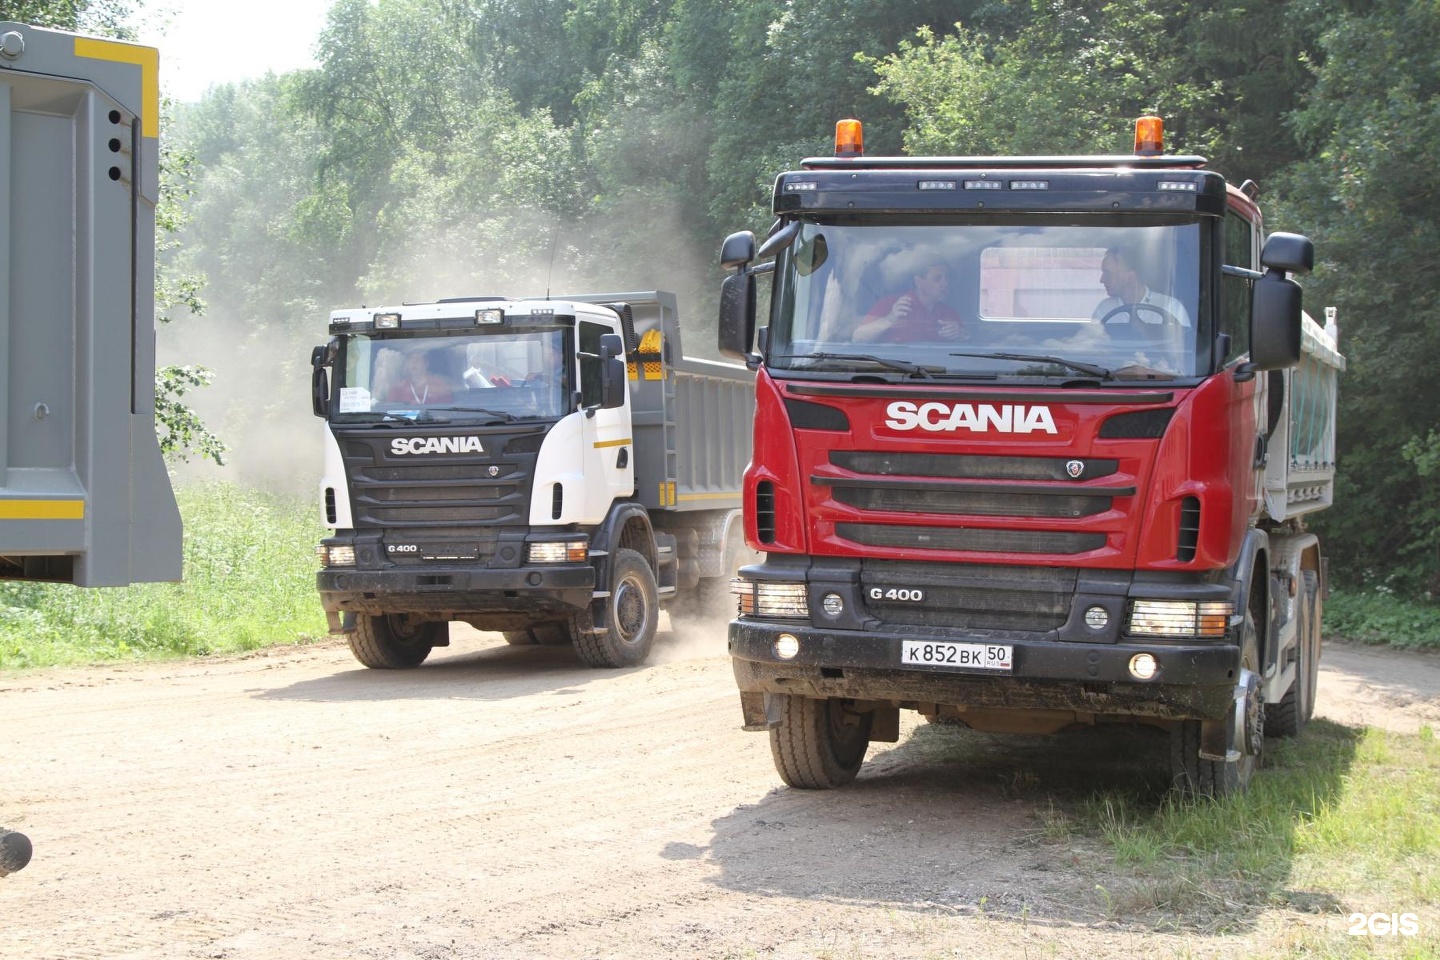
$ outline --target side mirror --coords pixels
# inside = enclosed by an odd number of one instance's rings
[[[1309,273],[1314,267],[1314,249],[1313,242],[1303,235],[1276,232],[1270,235],[1267,239],[1262,250],[1261,263],[1266,268],[1293,273]]]
[[[599,341],[599,353],[601,365],[601,409],[610,409],[622,407],[625,401],[627,386],[623,341],[618,334],[602,334]]]
[[[1301,289],[1297,283],[1285,277],[1274,268],[1254,283],[1252,295],[1251,339],[1249,367],[1256,370],[1277,370],[1295,366],[1301,358],[1302,302]]]
[[[327,417],[329,408],[329,387],[327,369],[327,357],[330,351],[326,345],[313,347],[311,360],[312,368],[312,410],[315,416],[323,418]]]
[[[721,256],[721,264],[723,268],[728,269],[742,268],[754,260],[756,247],[754,234],[749,231],[742,231],[729,235],[722,245]]]
[[[718,334],[718,349],[722,355],[745,361],[753,345],[756,320],[756,283],[754,275],[748,272],[741,272],[730,275],[723,281],[720,300]]]

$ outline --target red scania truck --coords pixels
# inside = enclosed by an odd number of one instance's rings
[[[1338,354],[1333,311],[1323,327],[1302,312],[1300,287],[1289,276],[1312,268],[1313,244],[1297,234],[1264,235],[1253,183],[1233,186],[1196,156],[1164,155],[1159,118],[1141,118],[1134,157],[864,157],[858,121],[838,124],[835,157],[809,158],[774,182],[775,227],[760,248],[748,231],[726,238],[718,346],[758,369],[754,451],[742,488],[746,541],[766,559],[741,569],[729,641],[746,730],[769,730],[776,769],[790,786],[828,789],[854,779],[871,741],[896,741],[901,708],[984,731],[1043,733],[1120,721],[1168,730],[1176,785],[1209,796],[1245,789],[1268,736],[1295,735],[1313,712],[1326,562],[1303,519],[1332,502]],[[768,323],[756,333],[757,274],[772,273]]]

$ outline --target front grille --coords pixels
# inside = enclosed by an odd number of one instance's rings
[[[962,565],[869,560],[862,564],[861,581],[867,612],[888,625],[949,627],[966,630],[1008,630],[1042,632],[1060,628],[1067,620],[1079,575],[1075,569],[968,564]],[[899,587],[923,593],[921,601],[901,602],[883,600],[890,587]]]
[[[987,480],[1059,480],[1074,482],[1089,480],[1113,474],[1118,468],[1118,461],[1111,459],[1082,460],[1082,471],[1073,477],[1067,467],[1072,461],[1065,458],[869,452],[865,451],[832,451],[830,457],[831,464],[857,473],[884,476],[905,476]]]
[[[528,521],[535,460],[545,431],[531,428],[519,435],[492,430],[478,432],[484,452],[450,453],[397,456],[391,453],[391,433],[348,436],[342,444],[356,530],[377,527],[437,530],[524,524]]]
[[[1110,509],[1112,501],[1108,496],[1057,496],[1008,492],[956,491],[940,489],[906,488],[838,487],[831,496],[837,501],[859,509],[874,511],[992,516],[1016,516],[1054,518],[1069,518],[1091,516]]]
[[[1106,538],[1104,534],[959,528],[853,523],[836,524],[836,533],[840,537],[862,545],[899,548],[1004,553],[1020,553],[1072,555],[1100,549],[1105,546]]]

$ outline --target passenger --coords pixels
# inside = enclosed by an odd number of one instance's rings
[[[443,376],[432,372],[428,352],[417,350],[407,355],[404,362],[403,376],[385,394],[388,402],[422,404],[447,403],[453,401],[453,392]]]
[[[1100,280],[1108,296],[1094,308],[1092,319],[1103,323],[1114,332],[1124,330],[1135,335],[1162,338],[1166,330],[1178,337],[1177,327],[1189,327],[1191,322],[1184,305],[1175,298],[1147,287],[1134,265],[1133,256],[1117,246],[1106,250],[1102,263]]]
[[[944,300],[949,291],[949,267],[943,263],[933,263],[914,274],[911,288],[903,293],[877,301],[855,329],[853,336],[855,342],[874,342],[903,343],[959,340],[961,334],[961,316]]]

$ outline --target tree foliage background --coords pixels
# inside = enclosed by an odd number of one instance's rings
[[[1440,6],[1433,0],[1224,0],[1193,6],[1143,0],[336,0],[318,46],[318,68],[216,89],[176,112],[168,133],[194,173],[172,266],[205,277],[212,324],[242,356],[262,343],[285,345],[284,376],[304,384],[304,344],[318,341],[330,307],[466,294],[675,289],[687,313],[688,353],[710,350],[719,241],[732,230],[769,228],[768,195],[773,176],[806,155],[827,153],[835,119],[856,115],[866,121],[867,152],[988,153],[1128,152],[1132,118],[1151,110],[1166,116],[1170,149],[1205,154],[1226,177],[1259,181],[1270,228],[1305,232],[1316,241],[1320,266],[1305,283],[1308,307],[1337,306],[1349,369],[1342,382],[1340,497],[1320,521],[1335,580],[1424,595],[1440,587],[1440,273],[1440,98]],[[33,8],[70,10],[71,24],[123,23],[132,6],[124,0],[0,3],[15,20]],[[304,405],[303,392],[274,406]]]

